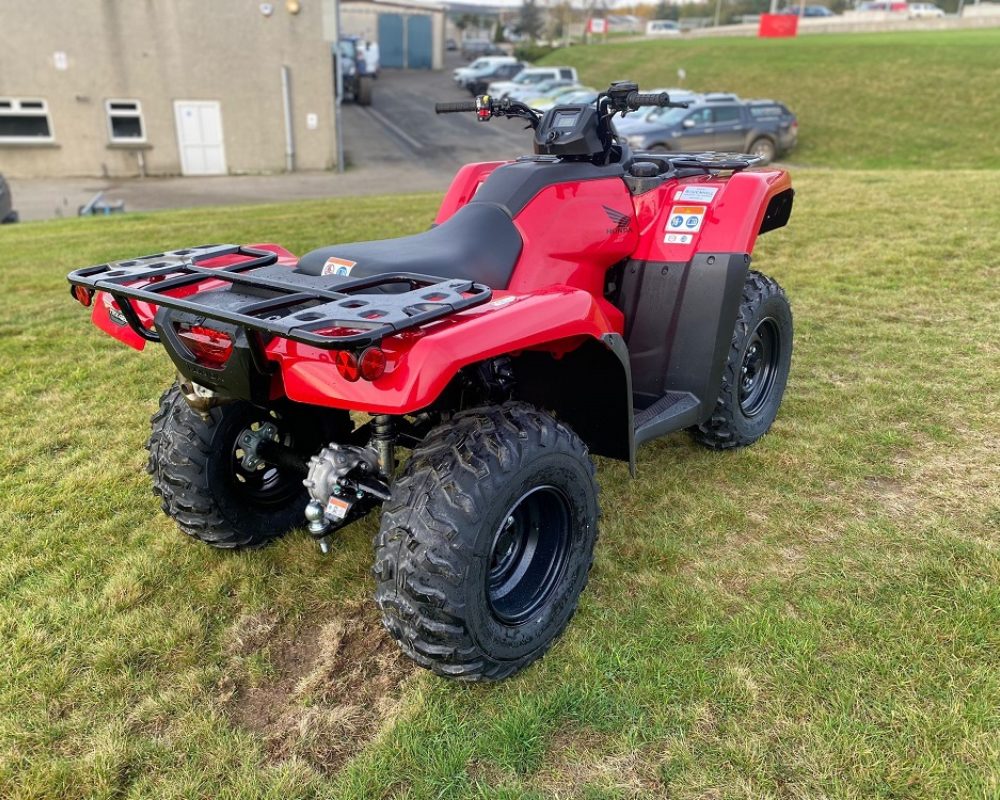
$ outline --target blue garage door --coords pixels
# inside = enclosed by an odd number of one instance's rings
[[[403,34],[404,22],[402,15],[396,14],[378,14],[378,38],[380,61],[380,66],[387,68],[403,68],[405,63],[404,38]]]
[[[410,15],[407,20],[407,56],[408,66],[413,69],[432,69],[432,36],[431,17],[424,15]]]

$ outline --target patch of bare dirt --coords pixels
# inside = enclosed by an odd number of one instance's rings
[[[554,798],[578,798],[585,795],[588,788],[610,789],[625,797],[644,798],[658,795],[664,788],[656,774],[656,767],[641,750],[622,750],[607,737],[593,731],[564,730],[554,736],[542,768],[531,777],[531,785],[536,789]]]
[[[297,756],[325,773],[335,772],[398,715],[402,704],[403,684],[415,669],[384,630],[371,608],[350,609],[324,624],[297,630],[281,626],[275,616],[267,614],[244,618],[234,626],[229,643],[231,670],[220,686],[223,709],[235,723],[262,736],[268,753],[279,762]],[[251,681],[246,665],[247,658],[259,652],[266,656],[273,675]]]

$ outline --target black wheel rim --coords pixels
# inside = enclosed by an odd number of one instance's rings
[[[487,575],[487,595],[491,611],[498,620],[509,625],[524,624],[546,604],[563,576],[570,551],[571,533],[571,515],[568,500],[562,491],[552,486],[542,486],[533,489],[516,500],[508,510],[494,536]]]
[[[250,470],[243,462],[245,450],[239,440],[246,431],[258,431],[265,423],[276,424],[276,420],[270,419],[256,422],[237,429],[228,461],[230,483],[243,502],[259,507],[282,506],[299,493],[301,489],[301,476],[292,474],[272,464],[263,462],[256,468]],[[289,447],[292,443],[291,437],[278,429],[277,441]]]
[[[776,321],[771,318],[765,318],[759,322],[749,340],[744,354],[739,377],[739,402],[741,410],[745,416],[752,417],[760,413],[768,403],[778,370],[781,343],[779,331]]]

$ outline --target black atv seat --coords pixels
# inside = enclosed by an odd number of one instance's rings
[[[385,240],[332,245],[309,252],[299,260],[296,271],[312,275],[322,275],[328,258],[356,262],[349,272],[350,278],[371,277],[381,274],[405,272],[449,279],[461,278],[475,281],[496,289],[506,289],[523,245],[520,234],[505,209],[491,203],[472,203],[462,207],[443,223],[425,232],[410,236]],[[334,263],[328,273],[333,273],[336,267]]]

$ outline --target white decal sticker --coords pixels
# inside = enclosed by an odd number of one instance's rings
[[[349,276],[354,266],[356,266],[356,262],[345,259],[335,257],[331,257],[326,260],[322,270],[321,274],[325,276],[331,275],[342,276]]]
[[[691,202],[701,202],[710,203],[714,198],[718,191],[718,187],[694,186],[686,186],[683,190],[675,199]]]
[[[514,302],[517,298],[513,294],[505,297],[495,300],[490,303],[490,306],[494,308],[500,308],[510,304]]]
[[[687,206],[675,205],[671,209],[667,219],[666,232],[678,232],[695,233],[700,230],[707,208],[702,206]]]
[[[664,243],[669,244],[680,244],[685,245],[691,243],[693,238],[692,234],[685,234],[667,233],[664,238]]]

